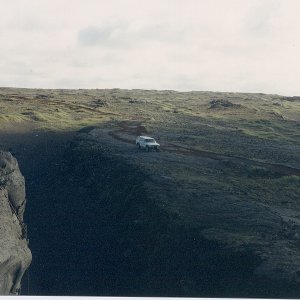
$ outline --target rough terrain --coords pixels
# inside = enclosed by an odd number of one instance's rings
[[[297,298],[300,294],[300,205],[299,201],[300,179],[300,98],[275,95],[225,93],[128,90],[31,90],[2,88],[0,92],[0,135],[2,148],[13,152],[27,181],[28,206],[26,210],[33,256],[30,279],[30,293],[38,295],[89,295],[266,297]],[[147,134],[156,138],[161,145],[161,152],[140,152],[133,142],[138,134]]]

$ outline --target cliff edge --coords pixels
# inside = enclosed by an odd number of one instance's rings
[[[19,294],[21,286],[21,280],[24,274],[31,262],[32,256],[28,246],[26,226],[23,222],[23,216],[26,202],[25,195],[25,180],[21,173],[16,159],[8,152],[0,151],[0,246],[0,295],[15,294]]]

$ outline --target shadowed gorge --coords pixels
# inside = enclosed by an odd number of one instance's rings
[[[30,293],[36,295],[72,295],[183,296],[268,296],[270,285],[272,286],[272,295],[281,296],[289,294],[293,296],[295,288],[291,292],[286,288],[291,286],[286,282],[275,282],[255,277],[254,271],[262,260],[251,251],[234,251],[225,248],[220,244],[203,238],[200,228],[185,228],[175,215],[171,215],[159,207],[147,196],[147,192],[143,185],[150,177],[134,166],[111,154],[110,149],[78,139],[66,142],[65,137],[50,133],[38,146],[41,151],[39,156],[36,152],[34,164],[28,164],[30,152],[20,158],[22,168],[30,184],[27,189],[29,198],[32,202],[28,207],[28,223],[31,230],[31,246],[35,259],[30,270]],[[47,152],[49,140],[53,140],[51,152]]]

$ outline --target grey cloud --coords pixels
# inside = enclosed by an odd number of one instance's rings
[[[101,28],[93,27],[89,27],[80,31],[78,35],[78,39],[81,44],[87,45],[91,45],[106,44],[111,39],[111,35],[113,31],[111,28]]]
[[[125,45],[129,43],[130,36],[128,35],[127,28],[126,24],[120,24],[122,23],[114,25],[101,27],[91,26],[87,27],[79,31],[78,36],[78,40],[81,45],[90,46],[98,46],[96,45],[106,46]]]

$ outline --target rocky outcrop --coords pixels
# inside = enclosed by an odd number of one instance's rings
[[[0,295],[14,294],[18,294],[21,286],[21,280],[26,270],[30,265],[32,257],[28,246],[26,226],[23,222],[23,216],[26,202],[25,197],[25,183],[24,178],[21,173],[17,161],[10,153],[6,152],[0,151]]]
[[[235,108],[239,108],[242,106],[239,104],[235,104],[225,99],[215,99],[209,102],[210,105],[209,108],[212,109],[218,109]]]

